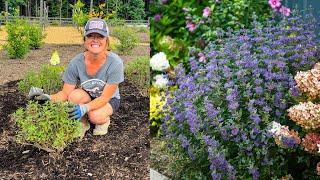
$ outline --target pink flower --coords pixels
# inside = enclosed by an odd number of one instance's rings
[[[205,7],[203,11],[203,17],[206,18],[210,15],[210,8],[209,7]]]
[[[161,16],[162,15],[158,14],[154,16],[154,21],[159,21],[161,17]]]
[[[200,58],[199,57],[199,62],[205,62],[205,55],[201,52],[199,52],[198,55]]]
[[[192,21],[189,21],[186,26],[189,30],[191,32],[197,28],[196,25],[196,23]]]
[[[290,8],[286,8],[285,6],[282,6],[279,11],[281,13],[286,16],[289,16],[290,14]]]
[[[281,5],[280,0],[269,0],[268,2],[272,8],[272,9],[276,9],[275,8],[280,6]]]

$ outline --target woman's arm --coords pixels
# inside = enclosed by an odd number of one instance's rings
[[[116,89],[117,89],[118,85],[119,84],[109,85],[111,84],[106,84],[102,92],[101,96],[98,97],[92,101],[88,103],[88,110],[91,111],[98,109],[102,107],[108,103]]]
[[[73,85],[66,83],[65,82],[63,87],[62,90],[57,93],[53,95],[50,95],[50,99],[55,102],[63,102],[68,100],[68,97],[71,92],[76,88],[76,85]]]

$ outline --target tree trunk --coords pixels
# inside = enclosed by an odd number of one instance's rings
[[[60,17],[60,23],[61,23],[62,9],[62,0],[60,0],[60,13],[59,11]]]
[[[93,8],[93,0],[90,0],[90,14],[92,12]]]

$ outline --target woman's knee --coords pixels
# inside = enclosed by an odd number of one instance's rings
[[[70,93],[68,97],[68,101],[71,102],[79,104],[83,104],[91,101],[91,98],[90,97],[84,90],[80,89],[76,89],[74,90]]]
[[[88,113],[89,118],[91,123],[96,124],[102,124],[106,123],[108,117],[112,115],[112,106],[111,108],[110,104],[108,104],[103,107],[97,110],[91,111]]]
[[[107,118],[108,116],[104,114],[98,114],[93,111],[90,111],[92,112],[88,112],[90,113],[88,114],[90,122],[94,124],[98,124],[98,125],[106,123]]]

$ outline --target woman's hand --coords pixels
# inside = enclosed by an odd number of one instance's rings
[[[27,97],[27,99],[31,100],[44,101],[50,100],[50,96],[48,94],[44,94],[43,91],[43,89],[36,87],[31,87],[31,88]]]
[[[77,120],[81,120],[81,119],[85,114],[89,112],[89,109],[87,104],[81,104],[83,105],[77,104],[79,105],[75,105],[70,108],[69,115],[70,119]]]

